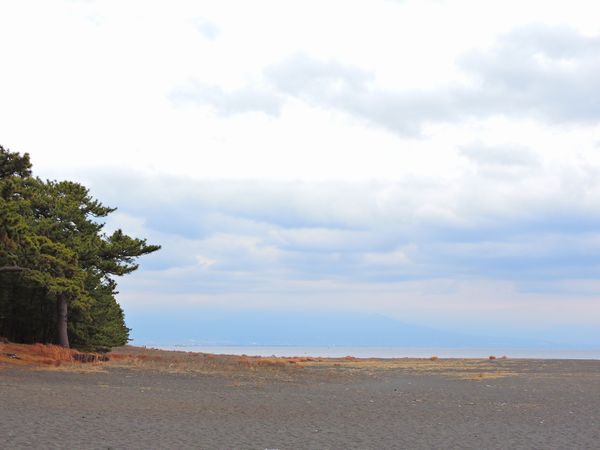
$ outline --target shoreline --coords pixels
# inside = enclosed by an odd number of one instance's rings
[[[543,359],[586,360],[600,360],[600,348],[583,348],[505,347],[445,347],[411,346],[404,347],[392,346],[313,346],[279,345],[181,345],[150,345],[146,347],[169,351],[179,351],[209,353],[220,355],[240,355],[271,357],[299,357],[303,356],[325,358],[338,358],[348,356],[359,358],[378,358],[391,359],[414,358],[428,358],[434,355],[444,359],[479,359],[494,356],[498,358],[505,356],[512,359]]]

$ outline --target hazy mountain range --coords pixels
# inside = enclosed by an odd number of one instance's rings
[[[149,312],[137,311],[128,322],[133,331],[134,344],[164,346],[181,345],[274,345],[313,346],[393,346],[416,347],[570,347],[581,344],[519,336],[483,335],[448,331],[406,323],[376,314],[272,311],[251,310],[241,311],[218,310],[179,309],[162,315],[153,311]]]

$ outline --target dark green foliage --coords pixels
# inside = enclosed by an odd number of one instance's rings
[[[0,145],[0,180],[14,175],[22,177],[27,177],[31,175],[31,167],[30,158],[28,153],[21,155],[19,153],[7,151]]]
[[[16,342],[30,343],[39,342],[53,342],[56,334],[56,302],[51,298],[47,297],[44,290],[13,275],[5,274],[0,274],[0,334]]]
[[[129,329],[125,325],[123,313],[115,298],[116,286],[113,278],[137,270],[136,257],[158,250],[160,246],[148,245],[145,240],[132,238],[119,230],[108,236],[102,232],[103,224],[98,220],[115,211],[92,198],[85,187],[77,183],[66,181],[43,181],[32,176],[29,155],[9,152],[0,146],[0,335],[18,342],[59,342],[61,326],[65,337],[67,324],[57,313],[58,304],[67,305],[69,310],[68,337],[72,344],[80,349],[104,351],[127,342]]]
[[[123,311],[115,300],[115,290],[116,284],[112,283],[104,284],[97,283],[91,290],[92,306],[88,311],[80,309],[75,310],[71,318],[69,332],[72,344],[76,347],[84,350],[109,351],[111,347],[125,345],[129,338],[129,330],[125,324]]]

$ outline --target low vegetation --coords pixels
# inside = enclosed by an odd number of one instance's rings
[[[13,365],[24,366],[36,369],[58,367],[62,370],[98,370],[116,368],[161,371],[175,373],[228,375],[233,377],[244,376],[280,379],[302,374],[305,370],[332,375],[373,375],[380,371],[397,370],[408,373],[429,374],[436,374],[453,378],[478,381],[515,375],[509,361],[503,362],[486,359],[455,359],[407,358],[389,359],[344,357],[340,358],[290,357],[264,357],[241,355],[218,355],[195,352],[169,351],[130,346],[115,348],[106,358],[99,354],[83,353],[58,346],[41,344],[29,345],[6,343],[0,343],[0,369],[4,366]],[[96,358],[84,358],[80,355],[96,355]]]

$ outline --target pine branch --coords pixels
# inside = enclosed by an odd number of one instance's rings
[[[28,270],[29,269],[18,266],[0,266],[0,273],[7,272],[20,272]]]

